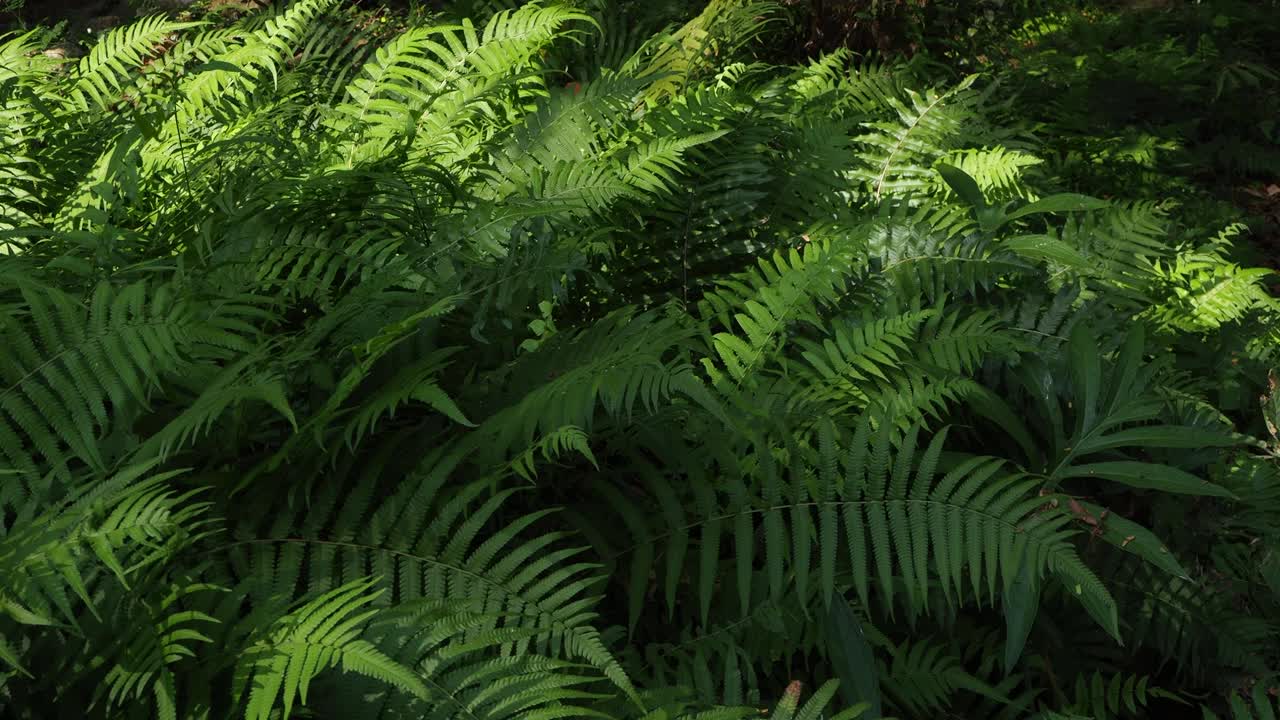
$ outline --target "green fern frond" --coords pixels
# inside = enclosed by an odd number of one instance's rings
[[[1174,693],[1148,685],[1151,678],[1120,673],[1113,674],[1109,680],[1101,673],[1096,671],[1090,676],[1078,674],[1074,687],[1074,701],[1065,711],[1070,713],[1102,720],[1125,717],[1145,717],[1151,712],[1146,706],[1155,699],[1171,700],[1185,705],[1186,701]]]
[[[462,425],[473,426],[454,402],[436,383],[437,374],[447,365],[442,361],[455,351],[443,351],[432,354],[418,363],[406,366],[390,378],[370,397],[361,401],[356,416],[347,423],[345,438],[349,446],[355,446],[372,431],[383,416],[392,417],[400,405],[413,401],[424,403]]]
[[[701,13],[667,36],[660,36],[639,51],[629,64],[635,64],[638,76],[653,76],[659,79],[646,91],[646,101],[653,103],[677,92],[701,74],[716,66],[714,58],[728,58],[743,45],[765,30],[766,25],[761,20],[769,15],[774,4],[755,0],[714,0],[707,4]]]
[[[896,97],[888,98],[888,108],[894,116],[892,120],[872,123],[867,126],[868,131],[855,139],[867,149],[860,155],[865,167],[857,170],[858,177],[867,182],[867,189],[877,202],[887,193],[903,193],[926,189],[932,182],[934,162],[950,150],[960,137],[960,130],[971,111],[972,96],[968,91],[977,76],[970,76],[954,87],[944,92],[929,90],[922,94],[906,89],[906,102]]]
[[[869,237],[869,255],[880,260],[884,273],[894,283],[896,292],[903,298],[913,299],[921,296],[934,303],[944,296],[973,296],[989,291],[1012,278],[1030,273],[1032,268],[1025,260],[993,243],[972,235],[950,235],[937,230],[938,223],[932,219],[928,222],[907,223],[887,222],[873,225]]]
[[[243,547],[232,546],[248,566],[268,575],[249,579],[248,590],[267,608],[277,602],[279,593],[291,598],[296,583],[314,592],[337,586],[353,567],[363,567],[384,577],[381,587],[397,605],[421,600],[448,601],[455,607],[483,615],[488,629],[520,634],[509,641],[524,652],[532,648],[552,657],[568,656],[590,664],[625,693],[635,694],[629,678],[591,625],[596,565],[580,558],[581,550],[562,546],[563,532],[544,533],[527,540],[520,535],[550,511],[541,511],[504,524],[494,522],[513,491],[504,491],[479,504],[486,483],[472,483],[451,496],[440,490],[460,458],[443,458],[419,476],[420,480],[401,485],[396,492],[375,506],[369,493],[381,469],[379,464],[358,475],[360,496],[349,497],[338,482],[323,487],[310,508],[276,523]],[[297,533],[287,531],[296,522]]]
[[[693,336],[686,323],[676,316],[656,313],[633,314],[629,311],[612,314],[577,335],[559,334],[511,368],[510,377],[514,381],[512,402],[481,422],[477,434],[491,444],[485,452],[500,452],[513,447],[527,448],[536,438],[545,437],[569,426],[591,430],[598,406],[613,418],[630,418],[638,407],[651,413],[667,398],[681,392],[687,381],[680,380],[693,370],[678,350]]]
[[[4,327],[5,345],[12,350],[0,364],[6,387],[0,393],[0,446],[11,467],[33,471],[37,457],[68,474],[75,460],[100,471],[104,465],[98,438],[111,427],[111,417],[126,418],[145,406],[162,379],[185,365],[189,348],[199,342],[204,321],[193,305],[170,286],[160,285],[153,290],[141,282],[118,290],[105,283],[99,284],[87,308],[63,292],[26,282],[22,287],[23,313],[11,312]]]
[[[73,71],[75,83],[67,99],[79,112],[88,112],[90,108],[105,109],[119,100],[119,93],[135,74],[142,71],[144,62],[169,40],[172,35],[198,24],[168,22],[164,15],[155,15],[114,29],[94,45],[88,54],[77,62]]]
[[[179,706],[178,685],[173,666],[184,659],[196,657],[193,643],[212,643],[212,639],[202,633],[200,628],[217,622],[215,618],[196,610],[184,610],[181,606],[195,593],[226,590],[203,582],[170,586],[155,608],[142,602],[139,621],[133,623],[133,618],[125,619],[131,632],[120,634],[119,652],[104,679],[107,707],[115,708],[128,707],[149,692],[153,697],[157,716],[163,720],[177,720]]]
[[[1236,225],[1226,229],[1211,243],[1196,249],[1180,253],[1165,262],[1156,261],[1152,267],[1161,287],[1157,289],[1166,299],[1147,312],[1164,327],[1190,332],[1216,330],[1226,324],[1240,321],[1251,313],[1276,308],[1276,301],[1261,284],[1274,273],[1264,268],[1244,269],[1226,259],[1223,254],[1231,249],[1230,238],[1240,233],[1245,226]]]
[[[78,625],[81,606],[96,616],[99,603],[92,600],[105,576],[94,567],[105,569],[124,588],[130,588],[130,578],[170,559],[177,552],[210,532],[205,514],[211,503],[193,501],[199,490],[181,493],[167,485],[181,470],[148,475],[155,462],[135,466],[85,487],[49,511],[37,513],[23,507],[24,523],[0,539],[0,567],[5,578],[0,588],[5,614],[22,626]]]
[[[407,693],[424,698],[430,694],[427,686],[413,671],[389,658],[361,636],[364,626],[377,613],[377,609],[366,609],[382,592],[373,590],[374,581],[360,578],[314,598],[278,620],[257,643],[248,650],[237,673],[240,679],[236,694],[242,698],[248,690],[245,717],[249,720],[270,720],[276,707],[282,707],[284,717],[288,717],[295,701],[306,704],[308,687],[315,676],[334,666],[379,680]]]
[[[994,204],[1020,198],[1033,201],[1037,199],[1036,193],[1028,186],[1025,177],[1027,169],[1042,164],[1042,160],[1026,152],[998,146],[993,148],[958,150],[944,157],[941,161],[958,168],[975,179],[985,196]],[[953,191],[941,184],[938,189],[946,195]]]
[[[951,703],[952,697],[962,690],[988,697],[998,702],[1009,702],[997,690],[965,670],[958,659],[937,644],[926,639],[912,643],[904,642],[893,648],[891,663],[881,667],[881,688],[894,704],[913,716],[923,717],[943,711]]]
[[[722,284],[723,289],[706,295],[699,307],[705,317],[717,317],[727,330],[713,335],[713,345],[732,379],[740,384],[785,345],[789,328],[795,323],[806,322],[821,325],[820,307],[837,303],[854,285],[856,269],[851,248],[844,242],[819,238],[806,244],[801,250],[779,251],[770,259],[760,259],[758,267]],[[745,338],[732,331],[740,329]]]
[[[658,543],[666,547],[667,569],[664,587],[670,604],[685,573],[683,557],[699,531],[698,546],[723,542],[740,561],[732,575],[745,609],[750,606],[755,558],[763,558],[771,598],[793,585],[802,595],[811,582],[820,582],[823,597],[831,597],[836,557],[847,556],[849,577],[865,605],[874,584],[888,613],[893,611],[897,587],[905,587],[907,607],[914,613],[929,608],[932,583],[941,588],[948,604],[991,597],[1014,578],[1016,564],[1025,560],[1041,570],[1079,562],[1068,541],[1067,517],[1045,507],[1034,478],[1004,472],[999,459],[975,457],[955,462],[940,481],[934,477],[945,434],[936,436],[917,463],[914,429],[894,456],[890,449],[891,424],[885,423],[870,442],[868,421],[864,420],[844,459],[844,476],[827,479],[835,487],[811,486],[812,478],[801,472],[789,479],[762,460],[759,490],[730,489],[728,497],[706,505],[691,522],[677,505],[668,481],[653,475],[648,480],[663,509],[662,520],[632,552],[632,579],[648,577]],[[698,573],[722,574],[715,554],[701,557]],[[630,586],[632,610],[642,603],[642,587]],[[645,528],[651,524],[620,508],[614,510]],[[1104,589],[1094,587],[1100,601],[1111,602]]]

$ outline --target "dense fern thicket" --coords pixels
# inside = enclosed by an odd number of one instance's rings
[[[1069,58],[1070,34],[1096,32],[1087,13],[1027,23],[1014,67],[956,77],[925,54],[893,61],[837,50],[795,67],[756,61],[787,9],[748,0],[713,0],[685,23],[649,34],[604,3],[494,8],[483,2],[392,32],[332,0],[301,0],[224,25],[151,17],[108,32],[80,59],[45,52],[56,32],[36,28],[0,40],[0,677],[0,716],[15,718],[688,718],[953,718],[1274,717],[1280,639],[1280,396],[1273,395],[1280,305],[1267,289],[1270,273],[1244,263],[1248,222],[1198,189],[1190,166],[1224,136],[1257,145],[1237,171],[1254,180],[1273,177],[1274,124],[1239,105],[1247,96],[1275,106],[1273,47],[1241,61],[1199,58],[1187,87],[1221,86],[1208,128],[1171,116],[1155,141],[1092,95],[1133,56]],[[1209,26],[1235,33],[1254,11],[1220,3]],[[1205,48],[1164,44],[1169,69]]]

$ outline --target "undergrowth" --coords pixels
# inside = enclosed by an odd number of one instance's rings
[[[0,39],[0,596],[0,716],[16,718],[748,718],[953,718],[1272,717],[1280,643],[1280,397],[1273,393],[1280,306],[1249,254],[1256,231],[1219,189],[1274,179],[1275,60],[1251,7],[1218,1],[1196,42],[1131,15],[1054,10],[965,66],[963,48],[882,58],[837,49],[795,66],[761,61],[789,9],[750,0],[713,0],[682,25],[638,24],[611,4],[498,6],[484,1],[384,22],[330,0],[302,0],[221,23],[154,15],[108,32],[81,57],[60,57],[57,31],[38,27]],[[1187,109],[1210,88],[1217,94],[1202,114]]]

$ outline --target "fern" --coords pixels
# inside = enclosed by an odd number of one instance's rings
[[[0,399],[6,418],[0,422],[0,437],[9,466],[26,473],[36,465],[27,443],[47,463],[69,474],[73,458],[100,472],[105,467],[99,444],[99,434],[109,429],[108,402],[117,417],[130,417],[130,408],[143,405],[163,377],[182,368],[188,351],[199,345],[237,346],[234,318],[202,317],[193,305],[162,285],[149,295],[145,284],[138,283],[117,291],[105,283],[97,286],[87,311],[62,291],[24,283],[22,295],[29,321],[23,323],[21,314],[11,314],[6,327],[6,343],[15,350],[4,366],[7,387]]]
[[[92,105],[103,110],[116,102],[123,87],[142,66],[145,58],[155,52],[167,37],[193,26],[193,23],[168,23],[163,16],[157,15],[112,30],[96,43],[88,54],[77,63],[73,71],[75,82],[68,99],[78,111],[87,112]]]
[[[1275,717],[1277,712],[1273,702],[1261,684],[1255,686],[1247,699],[1238,693],[1232,693],[1229,699],[1230,717],[1234,720],[1262,720]],[[1216,720],[1219,716],[1207,707],[1202,707],[1203,717],[1207,720]]]
[[[409,670],[384,655],[366,641],[357,640],[363,623],[369,620],[374,611],[364,610],[377,596],[369,592],[373,584],[367,580],[356,580],[317,597],[276,621],[268,630],[268,636],[251,647],[244,657],[245,667],[238,673],[252,688],[246,711],[246,718],[265,720],[271,716],[278,695],[282,698],[284,716],[288,716],[296,699],[305,704],[309,685],[317,674],[338,664],[346,672],[354,672],[377,679],[420,697],[428,694],[427,686]]]
[[[698,720],[859,718],[1143,716],[1193,698],[1212,713],[1269,716],[1268,680],[1280,665],[1280,540],[1275,467],[1277,404],[1268,372],[1280,332],[1268,271],[1253,268],[1240,213],[1203,192],[1208,177],[1232,187],[1263,177],[1270,139],[1275,77],[1260,10],[1227,0],[1150,13],[1013,6],[994,16],[877,6],[847,24],[849,47],[785,68],[780,59],[836,41],[826,15],[801,28],[805,8],[732,0],[696,4],[463,2],[389,15],[330,0],[302,0],[241,15],[151,16],[104,34],[81,55],[53,28],[0,37],[0,494],[0,702],[7,717],[271,717]],[[892,51],[904,28],[922,28],[912,53]],[[883,56],[856,53],[864,32],[887,44]],[[1251,209],[1266,215],[1266,185],[1248,188]],[[937,57],[985,76],[948,77]],[[1243,180],[1214,176],[1225,167],[1259,173]]]
[[[977,77],[970,76],[955,87],[945,92],[930,90],[923,94],[907,89],[905,101],[897,97],[887,97],[886,109],[895,116],[890,120],[871,124],[868,128],[871,132],[858,136],[857,141],[868,148],[861,158],[867,167],[859,173],[867,182],[873,198],[878,202],[887,192],[900,193],[925,188],[929,182],[931,164],[949,148],[948,144],[955,142],[971,99],[967,92]]]

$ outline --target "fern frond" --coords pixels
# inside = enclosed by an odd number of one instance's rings
[[[104,574],[94,571],[95,566],[105,569],[124,588],[129,588],[131,579],[150,566],[168,561],[176,552],[208,533],[208,519],[203,516],[211,503],[192,501],[198,491],[180,493],[167,485],[182,470],[148,475],[155,462],[134,466],[86,487],[48,511],[36,513],[23,509],[24,522],[0,540],[0,567],[4,572],[0,590],[5,612],[21,626],[78,625],[81,607],[96,615],[99,605],[93,599]]]
[[[5,387],[0,393],[0,448],[12,467],[30,471],[38,467],[37,458],[65,475],[76,460],[98,470],[104,469],[98,437],[110,428],[111,417],[126,418],[144,406],[163,378],[183,367],[193,346],[216,336],[217,321],[207,322],[192,304],[170,286],[160,285],[153,290],[141,282],[118,290],[103,282],[97,287],[87,309],[66,293],[26,282],[21,288],[25,306],[22,315],[11,313],[4,326],[5,345],[12,350],[0,364]]]
[[[924,639],[914,642],[904,642],[891,649],[892,661],[881,669],[881,688],[897,706],[913,716],[935,715],[951,704],[951,698],[962,690],[989,697],[998,702],[1008,702],[997,690],[965,670],[958,659],[936,643]]]
[[[955,462],[941,480],[933,477],[945,434],[936,437],[917,462],[914,429],[894,456],[890,448],[891,424],[885,423],[870,443],[868,421],[863,420],[844,461],[844,476],[836,481],[833,497],[798,468],[791,479],[762,461],[757,490],[730,489],[727,496],[701,510],[691,523],[675,505],[669,481],[653,475],[648,480],[665,511],[657,527],[630,512],[615,508],[628,522],[649,528],[647,537],[633,548],[632,580],[648,577],[657,546],[665,546],[668,565],[664,586],[670,604],[685,573],[683,559],[698,530],[700,545],[715,541],[733,549],[732,556],[745,559],[730,576],[745,599],[752,595],[754,558],[762,557],[769,576],[769,596],[778,597],[785,577],[801,592],[815,579],[824,583],[824,596],[831,592],[831,574],[818,569],[832,566],[837,556],[848,556],[848,575],[865,605],[874,583],[889,613],[895,606],[895,588],[905,587],[907,607],[916,613],[930,607],[930,585],[938,584],[949,604],[993,597],[1015,577],[1017,564],[1025,560],[1041,570],[1079,563],[1068,541],[1067,518],[1043,505],[1035,478],[1005,472],[999,459],[975,457]],[[722,576],[715,557],[702,557],[700,571]],[[630,586],[632,608],[641,602],[642,587]],[[835,544],[818,540],[832,537],[826,528],[839,528]],[[1103,602],[1111,602],[1104,588],[1091,588]]]
[[[481,422],[477,433],[492,444],[486,451],[499,453],[513,447],[525,448],[534,440],[569,426],[591,430],[598,406],[614,418],[632,417],[638,406],[649,413],[691,381],[692,368],[681,356],[678,349],[692,337],[689,327],[676,316],[656,313],[633,314],[629,311],[614,313],[579,334],[556,336],[511,368],[510,378],[514,381],[512,402]]]
[[[1102,720],[1124,717],[1144,717],[1150,712],[1146,706],[1155,699],[1165,699],[1187,704],[1176,694],[1148,684],[1151,678],[1120,673],[1113,674],[1109,680],[1101,673],[1095,671],[1091,676],[1077,675],[1074,687],[1074,702],[1065,710],[1070,713]]]
[[[157,715],[163,720],[176,720],[179,704],[178,685],[173,666],[185,658],[195,657],[194,643],[213,643],[200,629],[218,621],[202,611],[182,609],[182,605],[195,593],[226,590],[203,582],[170,586],[155,607],[142,602],[139,623],[126,618],[130,632],[120,634],[119,653],[104,679],[107,705],[112,708],[127,707],[149,692],[153,696]]]
[[[993,203],[1000,203],[1019,198],[1030,200],[1037,199],[1036,193],[1029,187],[1024,176],[1027,170],[1042,163],[1041,159],[1023,151],[997,146],[992,148],[958,150],[944,157],[942,161],[958,168],[975,179],[986,197]],[[952,194],[950,189],[940,184],[937,188],[945,195]]]
[[[758,268],[742,274],[739,279],[724,282],[721,291],[707,294],[699,305],[705,317],[717,316],[728,331],[740,328],[745,338],[735,332],[725,331],[713,335],[713,347],[733,379],[740,384],[785,346],[789,327],[796,323],[805,322],[821,325],[819,308],[840,301],[854,284],[857,270],[853,265],[853,251],[846,242],[818,238],[798,250],[776,252],[772,258],[759,260]]]
[[[896,117],[889,121],[870,123],[866,132],[855,139],[867,148],[860,157],[867,167],[858,169],[858,176],[867,182],[868,190],[877,202],[887,193],[903,193],[926,189],[932,182],[932,165],[961,138],[960,129],[971,112],[972,95],[968,91],[977,76],[969,76],[955,87],[943,92],[928,89],[923,95],[907,88],[905,101],[898,98],[888,98],[891,111]]]
[[[308,688],[315,675],[339,664],[344,672],[353,672],[379,680],[417,697],[426,698],[429,693],[427,686],[412,670],[394,661],[360,636],[364,626],[378,611],[366,609],[382,592],[373,590],[374,581],[360,578],[314,598],[278,620],[265,637],[248,650],[237,673],[241,680],[236,693],[241,697],[249,690],[245,713],[250,720],[270,720],[279,702],[286,718],[296,700],[306,704]]]
[[[563,533],[549,532],[524,540],[522,533],[549,512],[544,510],[504,524],[495,521],[512,491],[504,491],[478,504],[486,484],[471,483],[452,496],[440,490],[459,458],[442,458],[427,464],[419,480],[403,484],[380,504],[372,505],[371,491],[382,466],[377,464],[358,476],[360,495],[349,498],[339,481],[322,487],[310,508],[260,531],[257,538],[236,549],[246,566],[266,575],[250,576],[246,589],[266,608],[294,594],[297,583],[315,592],[338,586],[357,566],[379,574],[381,587],[397,605],[422,600],[450,602],[452,608],[480,614],[489,630],[519,634],[508,641],[527,652],[531,647],[550,657],[570,657],[588,663],[624,692],[634,694],[630,679],[591,626],[595,565],[580,558],[581,550],[561,545]],[[297,533],[287,532],[296,523]]]
[[[660,36],[639,51],[629,64],[636,66],[636,75],[660,78],[646,91],[646,99],[651,103],[675,93],[708,69],[715,67],[715,58],[729,58],[740,47],[765,30],[766,26],[760,19],[768,16],[773,7],[772,3],[753,0],[714,0],[707,4],[700,14],[667,36]]]
[[[911,301],[921,296],[934,303],[944,296],[973,296],[989,291],[1012,278],[1029,274],[1033,268],[1025,260],[993,243],[973,235],[950,235],[938,231],[936,219],[928,222],[906,223],[889,222],[874,224],[869,235],[869,255],[880,260],[884,272],[894,284],[898,295]]]
[[[73,70],[75,81],[67,100],[79,112],[88,112],[92,106],[102,111],[118,101],[120,91],[135,74],[142,71],[144,62],[168,41],[170,36],[198,24],[169,22],[164,15],[155,15],[113,29],[94,45],[88,54],[77,62]]]

